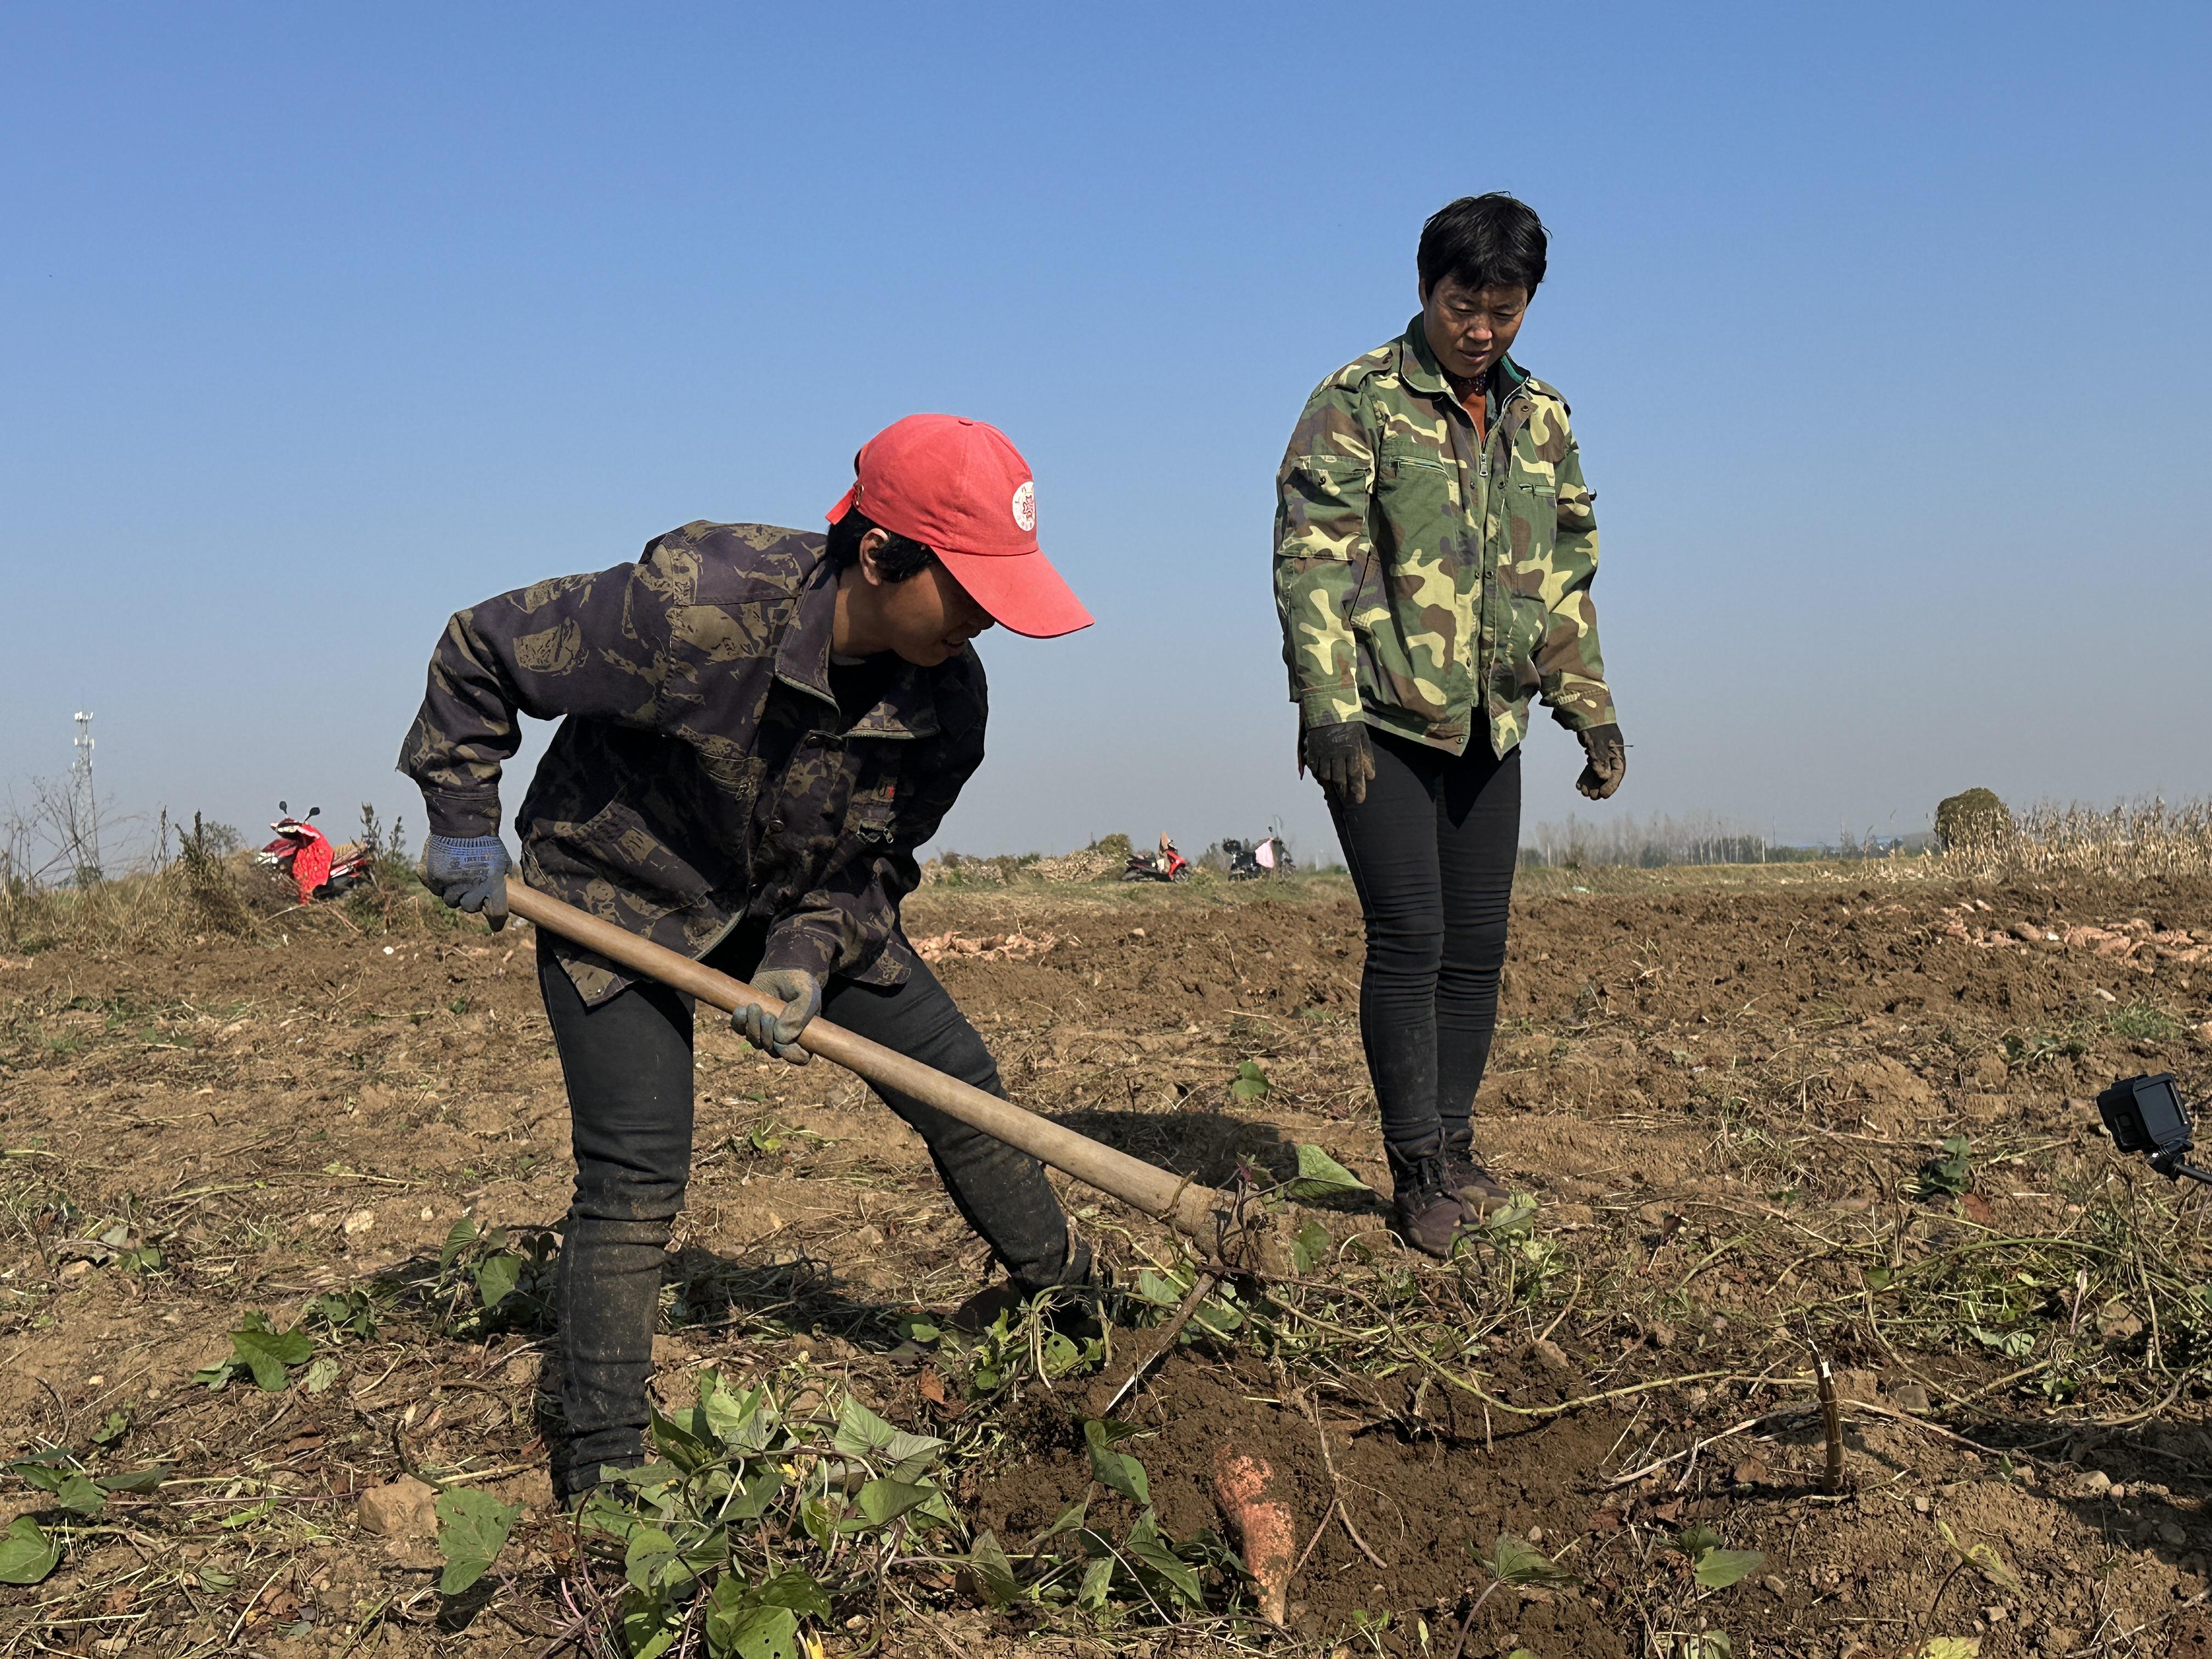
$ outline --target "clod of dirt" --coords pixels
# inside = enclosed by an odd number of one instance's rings
[[[364,1491],[357,1504],[357,1519],[362,1528],[375,1534],[398,1539],[434,1536],[436,1525],[435,1509],[435,1489],[410,1475],[404,1475],[388,1485]]]

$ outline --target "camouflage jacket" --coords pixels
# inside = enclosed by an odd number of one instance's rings
[[[764,526],[692,523],[653,540],[634,564],[539,582],[454,615],[429,665],[428,695],[404,744],[398,767],[422,787],[434,831],[460,836],[497,833],[501,764],[518,749],[520,714],[562,720],[526,794],[518,822],[525,878],[534,886],[678,951],[702,957],[742,921],[765,925],[764,967],[794,967],[888,984],[905,980],[913,960],[899,931],[899,903],[920,880],[913,849],[929,838],[983,756],[986,678],[972,647],[935,670],[900,664],[879,702],[842,733],[828,676],[836,582],[820,536]],[[601,1002],[628,981],[603,958],[554,944],[587,1002]]]
[[[1479,711],[1495,754],[1507,754],[1526,735],[1528,696],[1537,692],[1561,725],[1577,732],[1614,720],[1589,593],[1598,560],[1595,520],[1564,398],[1506,358],[1492,372],[1486,444],[1441,373],[1417,316],[1403,337],[1358,359],[1322,382],[1305,404],[1279,474],[1273,570],[1291,693],[1307,726],[1360,720],[1456,753],[1465,750]]]

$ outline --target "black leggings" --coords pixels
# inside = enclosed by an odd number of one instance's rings
[[[1360,1003],[1363,1042],[1380,1109],[1386,1151],[1395,1175],[1440,1146],[1471,1146],[1471,1115],[1494,1032],[1521,817],[1520,750],[1495,759],[1480,732],[1460,757],[1370,728],[1376,773],[1360,805],[1330,804],[1333,817],[1363,908],[1367,945]]]
[[[693,1006],[691,998],[652,981],[636,983],[590,1010],[550,951],[539,951],[538,976],[569,1095],[577,1181],[559,1262],[557,1304],[566,1439],[553,1455],[556,1487],[564,1497],[592,1485],[600,1465],[640,1462],[664,1251],[687,1186],[693,1130]],[[1083,1279],[1089,1273],[1089,1251],[1072,1243],[1061,1209],[1039,1162],[907,1096],[877,1089],[878,1097],[921,1135],[956,1206],[1024,1291]],[[833,977],[825,990],[824,1018],[1004,1098],[995,1065],[981,1039],[925,964],[918,963],[904,984],[883,988]],[[749,928],[708,957],[710,964],[742,979],[751,975],[762,947],[758,932]]]

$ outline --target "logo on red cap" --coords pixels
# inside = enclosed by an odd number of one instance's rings
[[[1036,524],[1033,482],[1024,480],[1014,491],[1012,505],[1013,520],[1018,527],[1025,533],[1034,533]]]

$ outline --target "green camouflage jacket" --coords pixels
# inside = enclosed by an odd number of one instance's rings
[[[1351,362],[1314,391],[1296,427],[1279,475],[1273,571],[1291,695],[1307,726],[1358,720],[1457,753],[1467,748],[1478,709],[1500,757],[1524,738],[1528,695],[1537,692],[1561,725],[1576,731],[1614,721],[1589,592],[1598,561],[1595,518],[1563,398],[1504,358],[1490,378],[1488,441],[1478,447],[1473,420],[1452,393],[1416,317],[1403,337]]]
[[[535,583],[454,615],[429,665],[428,695],[404,745],[398,767],[422,787],[434,831],[459,836],[497,833],[501,764],[518,749],[520,714],[562,721],[531,784],[518,820],[525,878],[532,885],[688,956],[702,957],[742,921],[767,928],[763,963],[896,984],[908,976],[912,957],[899,932],[899,903],[920,881],[913,850],[930,837],[984,755],[985,674],[972,647],[935,670],[901,664],[878,703],[842,733],[829,676],[836,583],[821,536],[766,526],[692,523],[653,540],[635,564]],[[602,1001],[629,981],[603,958],[552,942],[587,1002]]]

